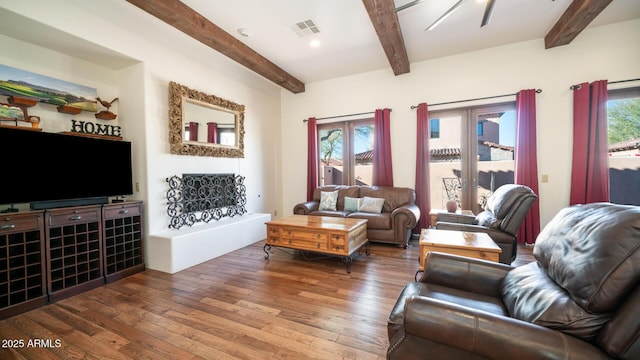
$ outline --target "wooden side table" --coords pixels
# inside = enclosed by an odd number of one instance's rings
[[[438,216],[438,214],[443,213],[447,213],[447,209],[431,209],[429,214],[430,218],[430,225],[433,229],[434,228],[436,224]],[[459,209],[454,213],[458,214],[469,215],[474,215],[472,211],[470,210],[463,210]]]
[[[453,230],[422,229],[419,241],[420,252],[419,257],[419,269],[416,273],[416,280],[418,273],[425,271],[424,265],[425,257],[428,252],[439,252],[469,257],[497,262],[499,262],[499,256],[502,251],[500,247],[485,233],[468,232]]]

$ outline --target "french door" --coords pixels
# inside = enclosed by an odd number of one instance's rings
[[[460,208],[471,210],[475,215],[482,210],[487,199],[497,187],[514,181],[515,137],[515,102],[497,104],[430,112],[430,126],[431,130],[429,142],[431,156],[430,165],[430,192],[432,208],[444,208],[446,202],[452,200],[457,202]]]

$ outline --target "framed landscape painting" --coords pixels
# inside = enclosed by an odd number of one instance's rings
[[[40,102],[61,106],[62,105],[77,108],[86,111],[97,112],[98,108],[96,97],[97,97],[97,90],[93,88],[26,71],[0,64],[0,95],[22,97],[34,99]]]

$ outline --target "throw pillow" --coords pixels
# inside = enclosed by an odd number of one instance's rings
[[[385,200],[384,198],[380,198],[364,197],[361,204],[359,208],[359,211],[363,212],[374,213],[381,213]]]
[[[338,194],[339,191],[335,190],[337,191],[329,192],[321,192],[321,196],[318,210],[326,210],[335,211],[336,209]]]
[[[361,198],[345,197],[344,200],[344,210],[346,211],[355,212],[359,211],[363,199]]]

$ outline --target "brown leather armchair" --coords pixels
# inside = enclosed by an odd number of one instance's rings
[[[533,203],[537,199],[537,195],[527,186],[515,184],[506,184],[498,188],[488,199],[484,211],[476,216],[451,213],[440,213],[437,218],[436,229],[465,231],[472,232],[486,232],[502,250],[499,261],[505,264],[511,264],[517,255],[517,243],[516,234],[521,224]]]
[[[434,252],[427,254],[424,273],[420,282],[407,283],[389,317],[388,324],[389,345],[387,359],[640,359],[640,207],[600,203],[564,208],[543,230],[537,239],[533,254],[537,261],[519,267]]]

